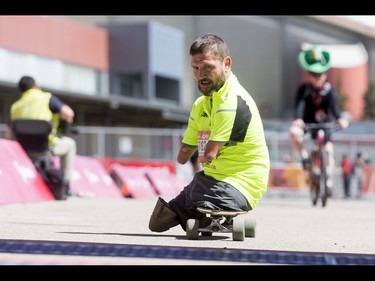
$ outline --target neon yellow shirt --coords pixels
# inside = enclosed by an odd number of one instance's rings
[[[209,132],[209,140],[226,143],[222,146],[216,159],[203,163],[204,175],[211,176],[217,180],[225,182],[230,184],[239,190],[246,198],[253,209],[255,208],[267,189],[270,165],[268,148],[265,139],[263,125],[257,106],[250,94],[242,87],[233,72],[229,78],[221,89],[210,97],[204,96],[197,98],[193,105],[190,115],[187,128],[184,136],[181,142],[189,146],[197,147],[199,143],[198,135],[202,132]]]
[[[51,133],[49,137],[49,144],[50,146],[54,145],[57,140],[56,135],[57,130],[59,123],[59,115],[52,113],[49,108],[49,104],[51,96],[51,93],[42,91],[38,89],[30,89],[24,92],[23,92],[20,98],[12,104],[10,111],[10,116],[11,120],[23,118],[28,119],[34,119],[51,121],[53,124],[53,128]]]

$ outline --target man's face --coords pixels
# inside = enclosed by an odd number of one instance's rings
[[[325,83],[327,78],[327,74],[325,73],[319,73],[321,74],[309,72],[308,75],[310,84],[311,83],[313,87],[313,88],[318,89],[322,89],[324,84]]]
[[[199,91],[206,96],[211,96],[215,92],[219,90],[224,84],[226,80],[225,73],[225,59],[223,63],[209,53],[205,54],[198,54],[190,56],[191,60],[191,65],[194,77],[197,83]]]

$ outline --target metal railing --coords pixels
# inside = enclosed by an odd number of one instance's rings
[[[134,159],[157,160],[175,161],[185,129],[145,128],[130,128],[83,126],[77,126],[78,134],[70,135],[77,141],[77,152],[79,155],[103,158],[124,159]],[[346,134],[342,132],[336,132],[333,137],[335,148],[335,157],[338,162],[344,152],[353,158],[358,151],[366,151],[370,159],[375,159],[375,134]],[[270,154],[271,162],[276,163],[287,162],[291,154],[291,148],[287,132],[271,131],[266,130],[265,134]],[[0,124],[0,137],[5,138],[5,124]],[[308,147],[311,143],[306,136],[306,143]]]

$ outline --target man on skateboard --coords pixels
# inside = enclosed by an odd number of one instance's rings
[[[197,210],[197,207],[214,210],[239,211],[249,211],[255,208],[267,189],[270,165],[269,154],[264,135],[262,120],[256,104],[251,96],[241,85],[231,70],[232,61],[226,43],[218,36],[211,34],[206,34],[195,40],[190,47],[190,60],[193,73],[199,90],[203,95],[195,100],[191,110],[187,128],[177,158],[178,163],[185,164],[197,149],[203,167],[202,171],[195,173],[193,180],[175,198],[168,202],[159,197],[149,221],[149,229],[154,232],[163,232],[180,224],[185,231],[188,219],[198,219],[200,226],[204,227],[209,223],[205,214]]]

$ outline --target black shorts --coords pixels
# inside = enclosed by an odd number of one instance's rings
[[[333,141],[332,140],[332,131],[331,129],[327,129],[323,131],[325,131],[325,143]],[[311,132],[311,139],[315,140],[317,137],[318,129],[312,129]]]
[[[196,209],[197,207],[206,208],[214,210],[248,211],[252,209],[244,195],[231,185],[213,178],[204,174],[204,171],[200,171],[195,174],[193,179],[180,193],[175,199],[171,200],[176,202],[181,207],[188,209]]]
[[[213,210],[246,211],[252,210],[252,208],[243,194],[234,187],[227,183],[217,180],[212,177],[204,175],[204,171],[196,172],[192,181],[173,199],[169,201],[169,205],[176,213],[180,218],[182,227],[184,228],[188,219],[200,219],[207,216],[197,211],[197,207],[205,208]]]

